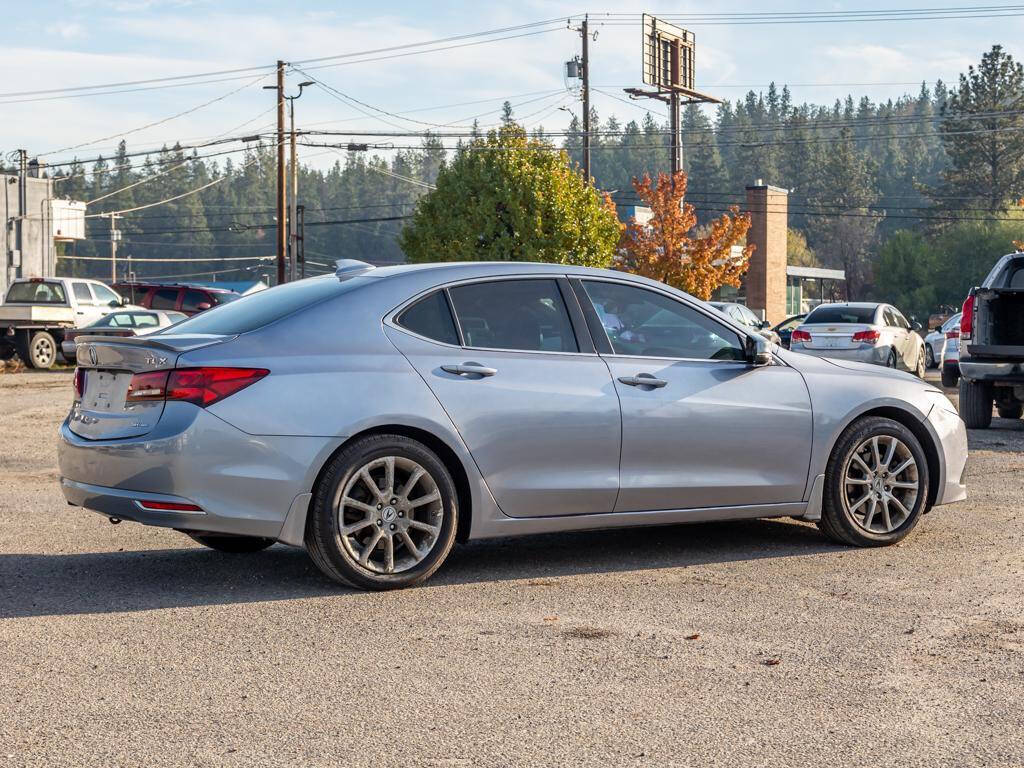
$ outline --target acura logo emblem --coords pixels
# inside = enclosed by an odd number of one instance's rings
[[[98,359],[95,347],[90,346],[88,349],[88,354],[89,360],[92,365],[97,365]]]

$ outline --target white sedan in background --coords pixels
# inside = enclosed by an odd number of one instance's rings
[[[76,336],[101,336],[124,337],[145,335],[170,326],[187,318],[185,314],[176,311],[164,310],[147,310],[137,309],[114,311],[88,326],[67,331],[61,343],[61,350],[68,363],[76,363]]]
[[[950,332],[955,328],[958,332],[962,313],[956,313],[947,319],[943,324],[932,331],[925,337],[926,359],[927,368],[941,366]]]
[[[791,335],[791,351],[806,353],[821,357],[850,360],[903,369],[923,378],[925,373],[926,357],[924,341],[917,332],[922,327],[918,324],[912,325],[893,305],[861,302],[828,304],[817,306]]]

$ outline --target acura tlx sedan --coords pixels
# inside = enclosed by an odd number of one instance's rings
[[[440,567],[456,541],[557,531],[789,516],[816,522],[826,536],[845,545],[878,546],[900,541],[932,506],[965,499],[966,434],[963,423],[943,393],[904,372],[789,352],[684,293],[649,280],[611,271],[542,264],[466,263],[373,268],[361,262],[339,262],[337,274],[294,282],[214,308],[158,333],[138,338],[79,337],[74,404],[59,433],[60,482],[68,502],[116,519],[173,528],[218,551],[253,552],[278,542],[305,547],[322,571],[339,582],[375,590],[420,583]]]

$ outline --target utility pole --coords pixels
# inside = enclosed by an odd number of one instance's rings
[[[673,179],[676,173],[682,169],[682,164],[680,136],[680,97],[678,92],[672,91],[669,96],[670,123],[671,141],[671,168]]]
[[[267,88],[276,89],[277,107],[277,285],[286,282],[285,265],[287,242],[286,213],[286,180],[285,157],[285,101],[284,92],[285,70],[285,62],[278,60],[277,65],[277,84]]]
[[[297,209],[298,175],[294,105],[295,100],[302,95],[304,88],[314,85],[313,81],[306,81],[299,84],[299,92],[294,96],[286,97],[289,103],[290,125],[290,169],[291,185],[290,208],[288,219],[288,236],[289,280],[296,280],[298,259],[297,248]]]
[[[20,268],[24,262],[25,234],[25,226],[27,214],[27,161],[28,155],[27,150],[18,149],[18,171],[19,175],[18,188],[18,220],[16,242],[17,260],[14,266]]]
[[[297,205],[298,221],[298,227],[296,241],[298,252],[298,260],[300,268],[300,279],[305,279],[305,266],[304,229],[305,205]]]
[[[111,270],[111,282],[116,282],[117,278],[116,269],[116,262],[117,244],[120,238],[121,233],[116,227],[116,220],[122,217],[116,214],[109,214],[109,223]]]
[[[588,51],[589,33],[588,16],[585,15],[581,26],[582,44],[582,58],[581,62],[583,115],[583,137],[582,164],[586,183],[589,185],[591,180],[591,129],[589,71],[589,60]]]

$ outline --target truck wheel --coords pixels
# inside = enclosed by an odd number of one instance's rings
[[[952,365],[943,364],[941,370],[941,382],[944,388],[954,388],[957,386],[959,379],[959,369],[957,364],[950,364]]]
[[[1001,418],[1012,419],[1019,419],[1024,411],[1024,405],[1017,403],[1016,404],[1001,406],[997,406],[997,413]]]
[[[994,397],[991,385],[983,382],[977,382],[961,378],[959,386],[959,404],[961,417],[969,429],[987,429],[991,426],[993,403]]]
[[[58,349],[57,344],[53,336],[48,331],[37,331],[29,334],[29,339],[27,345],[21,347],[18,351],[23,360],[28,367],[36,369],[47,369],[52,367],[56,360]]]

